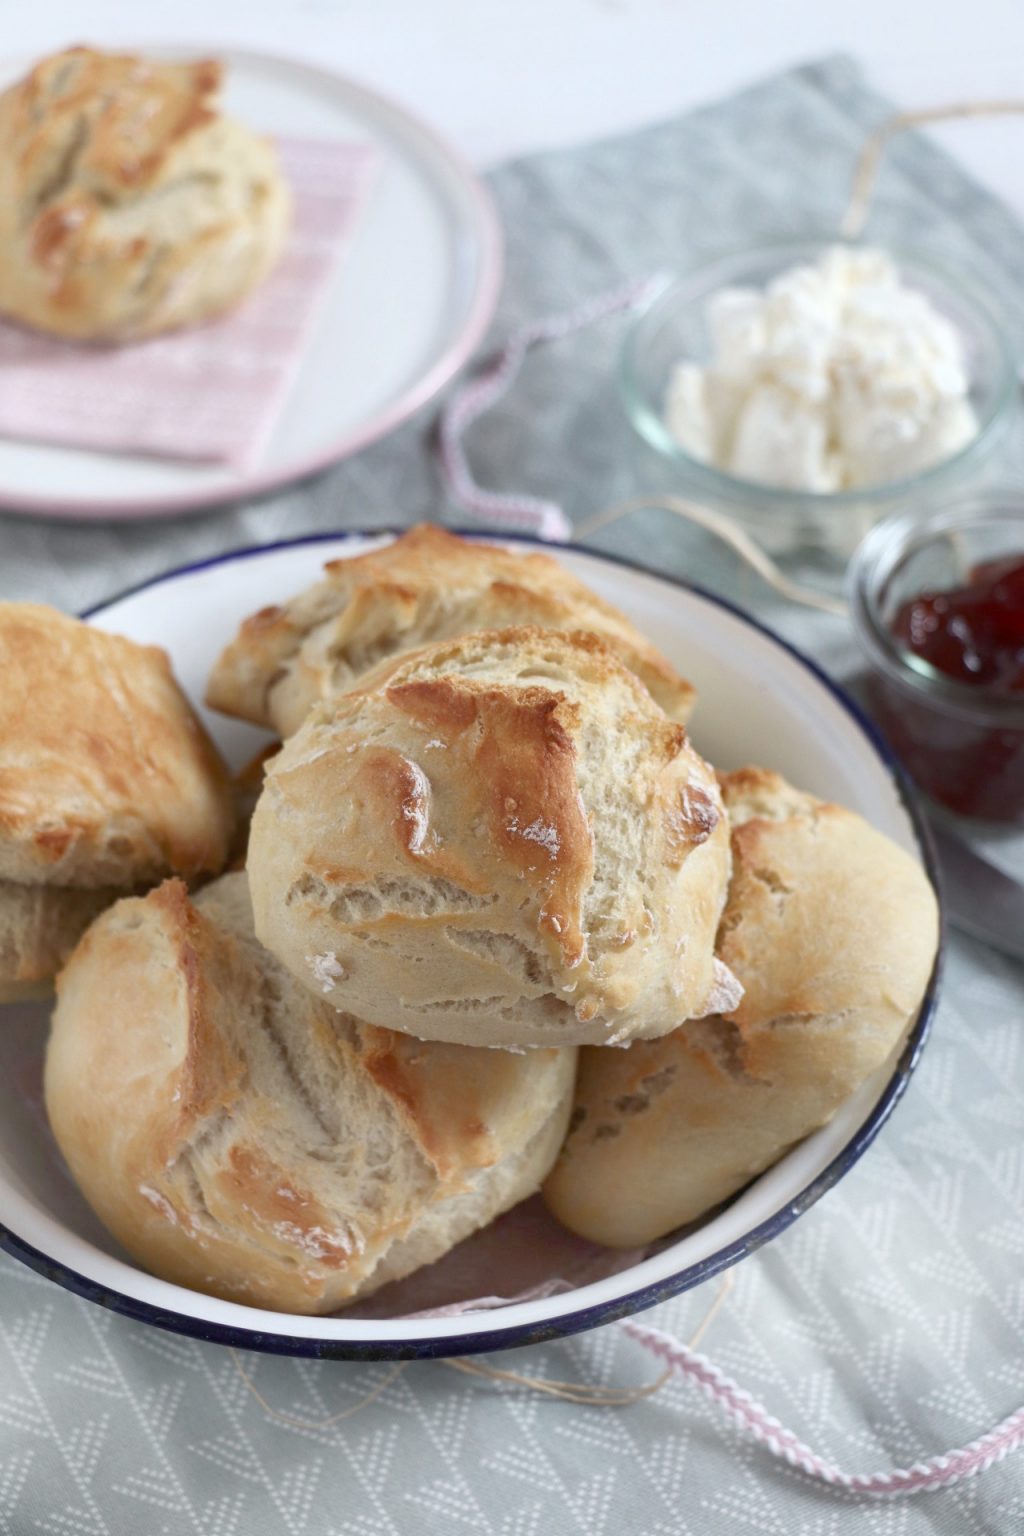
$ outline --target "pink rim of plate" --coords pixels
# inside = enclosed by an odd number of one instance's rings
[[[226,54],[260,63],[301,69],[330,85],[342,85],[349,94],[394,117],[449,168],[468,203],[478,240],[480,269],[472,299],[460,329],[420,379],[369,420],[317,452],[265,472],[253,471],[217,488],[148,496],[112,506],[105,498],[74,499],[13,493],[0,486],[0,512],[71,520],[125,522],[214,509],[261,496],[317,474],[384,437],[436,396],[467,361],[486,331],[497,304],[504,270],[502,228],[492,197],[465,157],[431,126],[384,93],[294,55],[262,52],[226,44],[219,48],[209,44],[172,45],[150,42],[137,45],[162,54]]]

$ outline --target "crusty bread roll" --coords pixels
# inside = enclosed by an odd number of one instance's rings
[[[125,342],[209,318],[235,305],[267,274],[282,248],[289,221],[290,198],[271,145],[217,112],[216,99],[222,72],[217,61],[166,64],[77,47],[47,58],[0,97],[0,311],[36,328],[70,338]]]
[[[241,1303],[301,1313],[326,1313],[433,1259],[538,1187],[563,1138],[572,1094],[575,1052],[555,1050],[520,1054],[421,1043],[356,1021],[301,988],[254,940],[244,872],[224,876],[190,901],[181,882],[169,881],[144,898],[120,901],[93,924],[61,974],[44,1078],[50,1123],[75,1179],[102,1221],[133,1256],[162,1278]]]
[[[165,654],[33,604],[0,603],[0,996],[12,996],[52,976],[92,918],[119,895],[177,872],[191,879],[220,871],[228,854],[233,815],[226,769],[176,682]]]
[[[719,938],[719,954],[746,988],[741,1004],[726,1016],[688,1022],[669,1036],[622,1051],[582,1051],[571,1133],[543,1192],[551,1211],[570,1228],[592,1240],[618,1247],[642,1245],[694,1220],[733,1194],[807,1134],[829,1120],[845,1099],[896,1051],[920,1005],[934,962],[938,938],[937,904],[931,886],[917,862],[853,813],[796,791],[775,774],[753,768],[723,776],[721,785],[732,823],[733,875]]]
[[[595,635],[522,628],[464,636],[383,664],[359,689],[318,704],[271,764],[252,823],[248,862],[258,935],[301,982],[360,1017],[429,1039],[501,1046],[600,1043],[657,1035],[715,1006],[714,938],[730,871],[728,831],[715,776],[631,673]]]
[[[547,554],[521,554],[457,537],[436,526],[417,525],[385,547],[359,557],[329,562],[323,580],[279,607],[266,608],[248,618],[219,658],[208,684],[207,703],[221,711],[272,728],[285,737],[297,730],[314,702],[351,688],[369,668],[398,654],[474,631],[529,625],[546,629],[587,630],[597,633],[645,685],[670,718],[686,722],[696,693],[619,611],[592,592]]]
[[[235,817],[235,829],[228,868],[245,869],[251,819],[263,787],[267,765],[280,748],[280,743],[272,742],[263,747],[232,776],[231,785]]]
[[[226,769],[174,678],[166,654],[37,605],[0,602],[0,879],[74,886],[127,885],[160,878],[171,871],[188,876],[218,872],[226,857],[232,814]]]
[[[50,982],[90,922],[124,893],[116,888],[102,887],[87,889],[0,881],[0,1004],[47,996],[51,989]]]

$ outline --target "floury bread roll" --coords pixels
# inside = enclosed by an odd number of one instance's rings
[[[495,1046],[608,1043],[664,1033],[679,1021],[722,1006],[712,949],[730,867],[728,829],[715,776],[637,680],[597,637],[524,628],[464,636],[385,664],[354,691],[318,705],[271,763],[252,823],[248,863],[258,935],[302,983],[340,1008],[426,1039]]]
[[[575,1051],[512,1053],[422,1043],[358,1022],[302,989],[254,940],[245,874],[224,876],[190,901],[182,883],[171,880],[144,898],[121,901],[92,925],[61,975],[44,1080],[50,1123],[75,1179],[102,1221],[135,1258],[164,1279],[234,1301],[299,1313],[326,1313],[435,1259],[470,1233],[537,1189],[562,1143],[571,1102]]]
[[[822,1123],[897,1049],[920,1005],[934,962],[939,935],[935,894],[917,862],[853,813],[796,791],[775,774],[751,768],[721,778],[732,827],[734,870],[719,940],[719,954],[746,988],[740,1005],[725,1016],[690,1022],[656,1042],[634,1044],[628,1051],[582,1051],[572,1129],[543,1193],[557,1219],[589,1239],[618,1247],[641,1246],[693,1220],[732,1195]]]
[[[207,701],[214,708],[273,729],[285,737],[297,730],[313,703],[353,687],[370,667],[401,653],[474,631],[528,625],[549,629],[597,632],[646,687],[670,717],[685,722],[694,704],[695,692],[619,610],[598,597],[547,554],[520,554],[458,537],[426,523],[413,528],[383,548],[359,557],[329,562],[322,580],[283,605],[263,609],[247,619],[217,662],[208,684]]]
[[[120,895],[177,873],[191,879],[220,872],[226,860],[234,820],[226,769],[173,676],[165,654],[37,605],[0,603],[0,1002],[42,991],[91,920]]]
[[[0,311],[28,325],[69,338],[124,342],[207,319],[233,307],[265,276],[280,254],[289,223],[290,199],[273,146],[217,111],[222,68],[212,59],[191,63],[156,62],[79,47],[48,57],[0,97]]]

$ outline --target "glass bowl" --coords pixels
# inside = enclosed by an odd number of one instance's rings
[[[905,511],[878,523],[857,551],[849,571],[850,600],[855,626],[871,667],[866,684],[873,712],[888,740],[919,787],[943,807],[961,816],[1006,827],[1024,826],[1024,693],[1003,693],[950,678],[897,642],[891,630],[900,605],[926,591],[941,591],[964,585],[975,566],[1013,556],[1024,562],[1024,483],[986,489],[924,514]]]
[[[970,380],[970,399],[980,426],[975,439],[949,457],[909,477],[861,489],[830,493],[794,491],[744,480],[692,457],[671,435],[664,418],[664,400],[673,367],[682,360],[705,361],[710,349],[705,313],[707,299],[726,286],[763,288],[787,269],[816,261],[841,242],[835,238],[809,238],[758,245],[720,258],[669,283],[636,320],[625,338],[620,358],[619,387],[627,415],[639,436],[671,467],[672,489],[737,518],[766,549],[778,554],[805,546],[847,559],[873,524],[899,506],[943,493],[980,472],[1013,416],[1017,397],[1016,364],[1005,338],[1008,328],[981,288],[960,276],[954,277],[914,252],[885,247],[909,286],[925,293],[937,310],[952,322],[962,337]]]

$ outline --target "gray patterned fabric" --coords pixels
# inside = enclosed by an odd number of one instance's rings
[[[398,1536],[465,1531],[504,1536],[708,1536],[745,1531],[822,1536],[856,1530],[887,1536],[1007,1536],[1024,1529],[1024,1455],[959,1488],[906,1503],[871,1503],[819,1488],[764,1455],[678,1381],[631,1409],[589,1409],[470,1381],[442,1364],[412,1365],[360,1414],[324,1429],[283,1427],[251,1396],[228,1351],[145,1329],[79,1301],[9,1260],[0,1260],[0,1534],[71,1536]],[[802,1438],[849,1470],[876,1471],[963,1443],[1024,1402],[1024,971],[984,947],[954,936],[935,1034],[905,1101],[857,1169],[779,1241],[739,1267],[735,1288],[702,1347]],[[516,320],[562,309],[621,278],[691,261],[758,236],[833,227],[863,133],[888,110],[846,59],[833,59],[769,80],[731,100],[623,140],[510,165],[492,178],[509,233],[509,274],[496,335]],[[8,518],[0,523],[0,594],[80,609],[175,564],[247,542],[266,542],[311,530],[457,518],[445,506],[428,446],[429,414],[332,473],[263,504],[164,525],[80,528]],[[510,401],[473,432],[471,458],[486,483],[556,496],[578,517],[656,482],[636,454],[609,381],[619,329],[614,321],[536,357]],[[897,142],[883,174],[872,232],[942,248],[947,262],[986,263],[1004,292],[1021,299],[1024,234],[1004,210],[922,139]],[[604,545],[702,581],[752,608],[844,677],[853,669],[852,640],[843,622],[784,610],[701,536],[654,511],[609,531]],[[277,1409],[315,1421],[356,1403],[388,1367],[249,1359],[257,1388]],[[590,1382],[635,1384],[657,1373],[639,1347],[614,1328],[501,1357],[505,1367]],[[652,1320],[686,1339],[708,1309],[716,1282],[652,1313]]]

